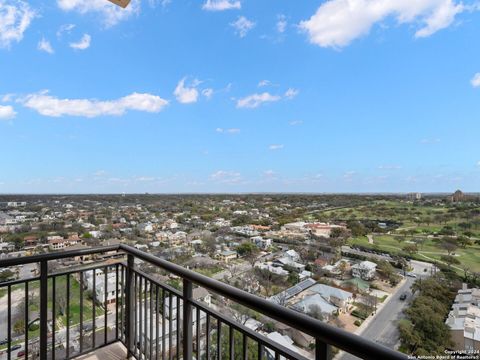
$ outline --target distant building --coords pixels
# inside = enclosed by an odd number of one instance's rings
[[[236,251],[232,251],[228,250],[227,251],[223,251],[218,254],[217,257],[221,260],[227,263],[238,258],[238,255]]]
[[[453,194],[449,198],[451,202],[462,202],[466,200],[466,195],[460,190],[458,190]]]
[[[411,201],[420,200],[422,199],[422,194],[417,192],[413,192],[415,193],[411,193],[407,194],[407,199]]]
[[[363,261],[359,263],[352,266],[352,275],[355,277],[360,278],[364,280],[371,280],[374,278],[376,271],[377,264],[369,261]]]
[[[8,202],[7,205],[9,207],[21,207],[26,206],[27,203],[25,202]]]
[[[259,248],[263,250],[266,250],[271,247],[272,243],[272,239],[266,239],[260,236],[256,236],[251,238],[252,243],[256,245]]]
[[[459,290],[451,310],[445,323],[451,328],[451,336],[454,343],[454,350],[480,350],[480,289],[476,288],[468,289],[467,285],[463,284],[463,288]]]

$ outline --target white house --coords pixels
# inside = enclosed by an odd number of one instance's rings
[[[359,263],[352,266],[352,275],[355,277],[360,278],[367,281],[373,279],[375,275],[377,264],[369,261],[363,261]]]
[[[265,250],[271,247],[272,243],[272,239],[264,239],[263,237],[259,236],[255,236],[251,238],[252,243],[256,245],[259,248],[263,250]]]

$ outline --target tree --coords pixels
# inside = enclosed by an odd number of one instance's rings
[[[418,251],[417,245],[415,244],[406,244],[403,248],[403,252],[404,250],[407,254],[412,255],[416,254]]]
[[[245,258],[252,266],[253,267],[254,266],[258,256],[259,251],[258,247],[253,244],[249,242],[245,242],[237,247],[237,251],[239,255]]]
[[[324,318],[323,314],[319,305],[313,304],[308,307],[308,311],[307,314],[312,317],[318,320],[322,321]]]
[[[7,269],[6,269],[0,272],[0,282],[2,282],[6,281],[10,279],[14,276],[14,274],[11,270]]]
[[[449,312],[450,304],[454,297],[454,293],[446,280],[437,276],[422,280],[417,280],[412,286],[412,291],[419,291],[419,295],[413,301],[410,307],[405,311],[408,321],[403,321],[399,323],[399,328],[402,344],[402,348],[408,353],[414,355],[421,355],[427,353],[431,355],[443,354],[445,349],[451,345],[450,331],[448,326],[444,323],[444,319]]]
[[[459,236],[457,239],[458,244],[463,248],[467,248],[465,247],[469,246],[473,245],[473,241],[467,237],[465,236]]]
[[[24,319],[20,319],[16,321],[14,325],[14,332],[18,335],[20,335],[24,333],[25,328],[25,324]]]
[[[288,282],[291,286],[296,285],[299,281],[299,276],[297,272],[290,272],[287,279]]]
[[[457,245],[453,242],[450,240],[448,241],[443,241],[440,246],[445,250],[446,250],[448,255],[450,256],[453,252],[454,253],[457,248]]]
[[[344,278],[344,276],[348,269],[348,264],[344,261],[340,261],[340,264],[338,266],[338,271],[339,271],[341,276],[341,280],[345,279]]]
[[[456,258],[454,256],[448,255],[442,255],[441,258],[441,260],[447,263],[449,268],[452,264],[460,264],[460,261]]]

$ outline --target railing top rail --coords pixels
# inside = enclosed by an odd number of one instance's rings
[[[0,260],[0,268],[22,265],[33,263],[38,263],[42,261],[48,261],[87,255],[102,253],[119,250],[120,246],[118,245],[112,245],[110,246],[99,247],[84,249],[49,253],[30,256],[23,257],[9,258]]]
[[[284,307],[234,287],[182,267],[127,245],[121,244],[117,245],[86,249],[43,254],[26,257],[0,260],[0,268],[26,264],[101,253],[112,251],[121,250],[138,258],[157,266],[236,302],[301,331],[321,341],[334,346],[356,356],[366,359],[409,359],[406,355],[383,346],[312,318],[306,315]]]

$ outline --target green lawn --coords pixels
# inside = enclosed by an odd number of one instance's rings
[[[380,236],[374,236],[374,244],[369,244],[367,237],[360,237],[349,239],[349,245],[360,245],[380,250],[384,250],[395,253],[399,253],[402,252],[402,248],[412,240],[412,237],[407,237],[400,242],[396,240],[393,236],[387,235]],[[459,248],[455,251],[456,257],[461,263],[463,265],[457,265],[457,267],[465,266],[469,268],[470,271],[476,272],[480,271],[480,245],[473,245],[466,248]],[[419,246],[419,253],[414,257],[420,260],[427,261],[427,258],[421,256],[420,254],[439,261],[442,255],[447,255],[447,252],[431,239],[427,239],[423,245]]]

